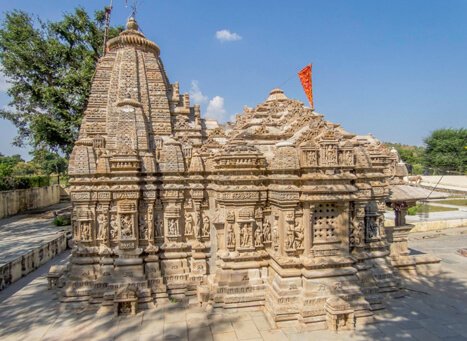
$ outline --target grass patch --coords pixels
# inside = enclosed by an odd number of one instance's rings
[[[467,199],[449,199],[445,200],[433,201],[434,203],[445,204],[454,205],[463,206],[467,206]]]
[[[433,205],[425,205],[425,207],[422,206],[424,205],[418,204],[417,205],[409,208],[407,212],[408,215],[416,215],[416,214],[428,212],[428,213],[439,212],[452,211],[456,211],[459,209],[454,208],[444,207]]]

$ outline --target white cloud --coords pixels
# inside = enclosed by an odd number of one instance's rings
[[[5,75],[0,71],[0,92],[6,92],[9,88],[10,86]]]
[[[199,86],[199,82],[196,80],[192,80],[191,85],[190,91],[189,92],[191,101],[192,99],[195,104],[203,104],[208,102],[208,96],[204,95],[201,90]]]
[[[228,42],[241,40],[242,38],[240,35],[234,32],[232,32],[228,31],[230,30],[224,29],[216,32],[215,36],[219,41],[224,42]]]
[[[198,104],[207,105],[204,117],[211,119],[214,119],[218,121],[223,122],[228,118],[227,112],[224,106],[224,98],[220,96],[215,96],[211,99],[206,95],[202,91],[197,80],[192,80],[191,85],[190,92],[189,90],[190,98],[194,104]]]
[[[224,121],[227,116],[227,112],[224,106],[224,98],[220,96],[214,96],[209,102],[206,112],[206,117],[208,118],[215,119],[219,121]]]

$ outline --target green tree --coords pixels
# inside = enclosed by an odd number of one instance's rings
[[[0,154],[0,164],[10,166],[8,167],[13,167],[19,163],[24,161],[19,154],[17,154],[10,156],[5,156],[2,154]]]
[[[423,170],[423,162],[424,148],[417,146],[407,145],[396,143],[385,143],[388,148],[395,148],[398,152],[401,159],[403,161],[408,165],[409,170],[411,170],[412,174],[422,174]]]
[[[20,162],[16,164],[13,168],[12,173],[13,176],[21,176],[34,175],[40,173],[40,171],[38,167],[35,163],[30,161],[31,162]]]
[[[448,174],[452,172],[466,173],[467,169],[467,129],[463,128],[459,129],[439,129],[432,132],[424,141],[426,145],[424,156],[424,162],[425,166],[434,169],[437,174]]]
[[[71,151],[81,122],[97,60],[102,52],[104,29],[104,11],[97,11],[92,19],[82,8],[77,8],[73,13],[64,15],[63,19],[57,22],[43,22],[22,11],[7,12],[0,28],[0,60],[2,71],[9,80],[10,86],[8,93],[11,99],[8,109],[0,110],[0,116],[11,121],[18,128],[18,135],[13,143],[19,146],[29,143],[35,149],[44,149],[54,152],[61,152],[67,157]],[[115,37],[121,30],[121,26],[109,29],[109,37]]]
[[[20,155],[6,156],[0,153],[0,190],[4,190],[12,188],[14,185],[13,177],[15,166],[23,161]]]
[[[46,150],[40,149],[34,151],[33,154],[34,156],[33,161],[37,166],[40,170],[42,174],[50,175],[51,174],[62,174],[66,172],[68,163],[66,158],[63,157],[56,153],[53,153]]]

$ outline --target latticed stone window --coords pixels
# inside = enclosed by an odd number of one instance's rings
[[[322,204],[317,204],[314,210],[312,218],[313,234],[313,238],[314,242],[328,242],[333,241],[337,238],[336,229],[336,224],[339,213],[335,203],[320,203]]]

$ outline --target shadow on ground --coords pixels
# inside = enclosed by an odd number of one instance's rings
[[[219,312],[208,313],[203,309],[195,307],[186,308],[182,303],[169,303],[158,308],[141,312],[136,316],[115,317],[106,315],[100,317],[95,313],[97,306],[84,310],[66,310],[59,305],[56,291],[47,289],[47,283],[44,276],[52,264],[66,263],[70,252],[64,253],[14,284],[0,293],[0,340],[204,340],[232,340],[243,339],[284,340],[414,340],[467,340],[467,272],[462,270],[467,268],[467,258],[457,255],[452,248],[439,250],[438,255],[442,257],[444,272],[437,276],[405,279],[404,298],[386,300],[387,305],[386,309],[376,312],[376,323],[359,326],[355,331],[342,331],[335,333],[328,331],[303,331],[297,328],[272,329],[261,311]],[[412,247],[414,253],[423,253],[428,250],[422,248]],[[430,248],[440,244],[433,240]],[[458,244],[459,237],[453,237]]]

